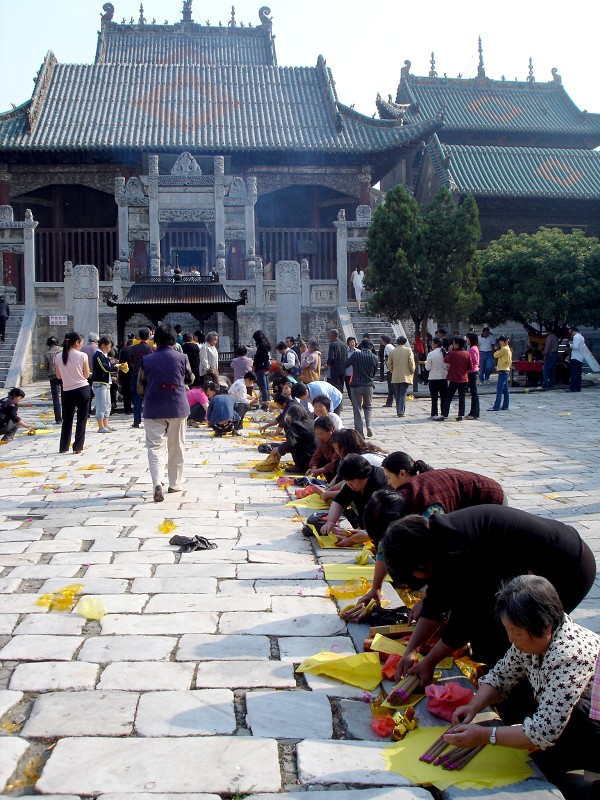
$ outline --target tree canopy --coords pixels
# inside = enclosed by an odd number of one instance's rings
[[[385,202],[375,211],[367,240],[369,264],[365,277],[366,286],[372,291],[368,308],[376,313],[384,313],[394,321],[409,315],[418,331],[431,318],[442,320],[466,317],[481,300],[476,290],[481,268],[475,254],[480,234],[478,211],[474,198],[470,196],[457,208],[450,193],[444,187],[438,191],[430,205],[422,208],[403,186],[399,185],[386,194]]]
[[[533,325],[540,332],[559,329],[577,324],[595,326],[600,325],[600,243],[597,239],[585,236],[580,229],[567,234],[560,229],[540,228],[535,234],[519,234],[509,231],[478,254],[483,276],[479,287],[483,302],[475,314],[477,321],[485,321],[493,325],[512,319],[526,326]]]

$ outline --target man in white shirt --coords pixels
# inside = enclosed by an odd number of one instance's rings
[[[288,347],[285,342],[282,341],[277,344],[277,350],[280,355],[282,369],[287,374],[289,374],[296,378],[300,375],[300,363],[297,355],[294,350]]]
[[[234,399],[234,408],[242,421],[245,414],[250,407],[258,406],[258,398],[251,394],[248,394],[248,389],[254,386],[256,379],[255,372],[249,371],[245,373],[244,377],[234,382],[229,389],[228,394]]]
[[[214,331],[207,334],[205,343],[200,347],[200,355],[199,372],[200,376],[204,376],[208,370],[212,371],[218,375],[219,371],[219,354],[216,346],[218,342],[218,334]]]
[[[299,400],[304,400],[313,401],[318,395],[323,395],[329,399],[333,413],[339,414],[339,410],[342,403],[343,395],[336,387],[329,383],[324,381],[314,381],[308,384],[298,383],[292,387],[292,396]]]
[[[571,331],[570,356],[570,383],[568,391],[573,392],[580,392],[582,384],[582,369],[584,357],[585,338],[579,332],[577,327],[573,327]]]

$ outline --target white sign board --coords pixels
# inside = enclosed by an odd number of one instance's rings
[[[49,316],[49,322],[50,326],[66,326],[68,323],[68,319],[66,315],[57,315],[53,316]]]

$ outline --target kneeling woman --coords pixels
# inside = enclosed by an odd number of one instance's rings
[[[309,467],[311,459],[316,451],[317,447],[313,421],[306,410],[299,403],[291,402],[285,414],[284,424],[286,441],[273,448],[271,455],[277,463],[284,454],[291,453],[295,467],[286,470],[293,473],[305,474]]]
[[[600,647],[600,636],[574,623],[564,612],[557,591],[549,581],[537,575],[522,575],[511,580],[498,592],[496,603],[496,611],[512,644],[505,656],[480,681],[480,688],[469,704],[458,708],[453,719],[456,731],[445,736],[448,743],[463,747],[488,744],[532,750],[538,748],[531,756],[549,780],[561,788],[567,772],[574,770],[597,771],[600,760],[600,721],[591,719],[590,712],[594,668]],[[471,723],[477,713],[509,696],[522,677],[527,678],[534,692],[537,708],[531,716],[525,716],[520,724],[503,727],[486,727]]]

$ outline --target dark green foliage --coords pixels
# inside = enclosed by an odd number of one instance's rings
[[[403,186],[397,186],[386,194],[385,203],[375,211],[367,240],[369,264],[365,277],[366,286],[370,289],[369,310],[385,314],[395,321],[409,315],[418,331],[429,318],[441,320],[467,317],[472,308],[478,304],[477,284],[479,277],[479,265],[476,255],[476,246],[480,236],[477,206],[473,197],[467,197],[458,210],[448,190],[440,189],[429,206],[422,208]]]
[[[600,325],[600,243],[596,238],[586,237],[580,229],[568,234],[559,229],[540,228],[536,233],[516,235],[512,230],[490,244],[479,256],[482,273],[480,288],[482,303],[476,314],[477,320],[494,325],[512,319],[527,325],[533,325],[541,332],[576,324],[595,326]]]

